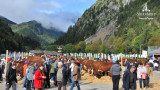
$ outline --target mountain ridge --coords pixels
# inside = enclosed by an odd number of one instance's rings
[[[42,48],[43,46],[44,48],[48,45],[52,43],[54,43],[55,40],[59,38],[58,37],[64,34],[65,33],[54,28],[48,29],[45,28],[41,25],[43,24],[38,23],[38,22],[34,20],[32,21],[26,22],[19,24],[14,25],[10,25],[11,29],[12,27],[13,32],[20,34],[18,35],[26,36],[30,37],[39,41],[41,41]]]
[[[16,24],[16,23],[2,16],[0,16],[0,19],[3,21],[7,24]]]

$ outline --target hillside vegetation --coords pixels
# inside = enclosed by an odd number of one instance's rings
[[[44,48],[48,45],[52,43],[55,43],[53,42],[59,38],[57,37],[59,37],[65,33],[63,32],[62,32],[54,28],[50,29],[48,29],[44,28],[41,24],[35,21],[31,21],[29,22],[23,23],[21,24],[11,25],[11,27],[13,31],[13,32],[18,33],[18,34],[23,36],[24,37],[29,37],[34,39],[38,41],[40,41],[42,48]]]
[[[25,50],[40,48],[40,43],[37,41],[28,37],[24,37],[20,36],[19,35],[14,33],[13,31],[12,33],[12,30],[5,22],[0,19],[0,49],[1,47],[0,53],[5,53],[6,50],[13,51],[27,51]]]
[[[64,48],[69,46],[74,49],[73,50],[69,52],[95,52],[114,53],[121,53],[119,52],[128,53],[139,53],[140,51],[140,47],[142,47],[142,50],[147,48],[149,46],[160,46],[160,8],[160,1],[158,0],[133,0],[128,4],[124,6],[122,0],[98,0],[95,4],[85,11],[85,12],[82,16],[77,22],[74,26],[70,26],[67,33],[65,34],[56,41],[55,44],[64,46]],[[75,49],[74,46],[76,47],[80,41],[84,41],[91,36],[101,31],[102,31],[103,34],[103,28],[108,28],[104,30],[111,32],[107,34],[105,39],[99,39],[99,40],[83,45],[86,47],[82,47],[85,49]],[[156,13],[156,16],[152,17],[155,19],[151,20],[141,20],[137,14],[138,12],[142,12],[143,7],[147,2],[148,4],[148,8],[150,9],[151,13]],[[115,24],[109,25],[113,22],[115,22]],[[107,27],[112,27],[113,28],[109,28]]]

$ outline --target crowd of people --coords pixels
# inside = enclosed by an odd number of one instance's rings
[[[76,84],[78,90],[80,90],[80,86],[79,81],[81,78],[81,69],[82,67],[78,59],[70,57],[71,58],[67,58],[62,56],[56,56],[58,57],[52,56],[43,56],[41,57],[45,60],[43,64],[38,65],[37,62],[30,62],[30,64],[28,60],[26,60],[24,65],[23,66],[23,72],[24,80],[22,88],[28,90],[33,90],[31,89],[38,90],[43,90],[46,88],[51,88],[51,84],[50,81],[53,80],[54,82],[54,86],[58,88],[58,90],[61,90],[63,87],[63,90],[66,90],[66,85],[67,85],[69,81],[71,84],[70,90],[74,90],[73,89]],[[122,77],[123,85],[122,87],[126,90],[130,90],[128,89],[135,90],[136,90],[137,86],[136,85],[136,81],[139,80],[139,83],[140,89],[145,89],[150,86],[149,85],[150,78],[153,74],[152,75],[153,70],[159,70],[159,60],[160,58],[153,60],[152,59],[148,59],[146,64],[138,63],[136,60],[134,64],[130,62],[126,59],[123,65],[125,66],[124,74],[122,75],[121,76],[121,72],[123,72],[120,65],[118,61],[115,61],[115,64],[112,66],[110,71],[112,76],[113,86],[113,90],[119,90],[119,82]],[[16,77],[17,73],[16,68],[16,64],[13,63],[13,59],[11,57],[7,62],[6,84],[6,90],[10,90],[11,85],[13,90],[16,90],[17,83],[17,79]],[[4,66],[5,60],[1,59],[0,62],[0,84],[3,80],[2,75],[4,72]]]
[[[71,57],[69,58],[58,56],[59,57],[51,56],[43,56],[41,57],[45,60],[44,63],[43,63],[39,65],[35,62],[28,62],[30,61],[26,60],[24,65],[23,66],[23,72],[24,80],[23,84],[22,89],[31,90],[45,90],[45,88],[51,88],[51,84],[50,81],[53,80],[54,82],[54,86],[59,88],[57,89],[60,90],[63,88],[63,90],[66,90],[66,86],[69,81],[71,84],[70,90],[74,90],[73,89],[75,85],[77,86],[77,90],[80,90],[79,80],[81,79],[80,66],[80,62],[74,58]],[[16,68],[16,64],[13,63],[13,59],[11,58],[10,58],[7,64],[6,82],[6,89],[4,90],[9,90],[12,86],[12,90],[17,90],[17,79],[16,77],[17,73]],[[4,81],[3,80],[2,75],[3,71],[1,67],[0,70],[0,82]]]
[[[158,67],[154,66],[155,65],[155,61],[154,61],[151,59],[147,61],[147,63],[146,64],[138,63],[136,60],[134,64],[130,62],[126,59],[124,63],[125,68],[124,73],[122,76],[121,73],[123,72],[120,65],[118,61],[116,61],[116,63],[111,67],[111,71],[113,84],[113,90],[119,90],[119,82],[120,78],[122,78],[123,84],[123,86],[121,86],[125,89],[123,90],[130,90],[128,89],[135,90],[136,90],[137,86],[136,85],[136,81],[139,80],[139,85],[141,90],[143,89],[147,89],[145,88],[149,87],[150,77],[153,76],[153,70],[158,70]],[[151,60],[153,61],[151,63]],[[143,88],[142,86],[143,83]],[[156,61],[158,61],[157,59]]]

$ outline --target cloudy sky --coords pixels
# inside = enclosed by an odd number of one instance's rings
[[[98,0],[0,0],[0,16],[3,16],[19,24],[19,23],[26,22],[31,20],[35,20],[39,22],[45,27],[49,28],[51,27],[55,27],[61,30],[66,32],[68,27],[69,26],[74,24],[73,21],[80,17],[84,12],[84,11],[97,1]]]

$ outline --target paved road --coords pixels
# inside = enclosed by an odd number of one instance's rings
[[[102,85],[98,84],[100,85],[89,82],[87,83],[83,82],[80,82],[80,84],[81,90],[112,90],[112,86],[111,88],[112,85],[108,84],[110,85]],[[0,83],[0,90],[5,90],[5,85],[4,81],[1,85]],[[57,90],[57,87],[56,87],[52,85],[50,89],[45,89],[48,90]],[[21,88],[22,86],[23,85],[18,85],[18,89],[16,90],[25,90]],[[70,85],[71,84],[67,85],[67,90],[69,90],[70,86]],[[75,90],[77,90],[76,86],[74,89]],[[11,90],[12,90],[12,89],[11,88]]]

